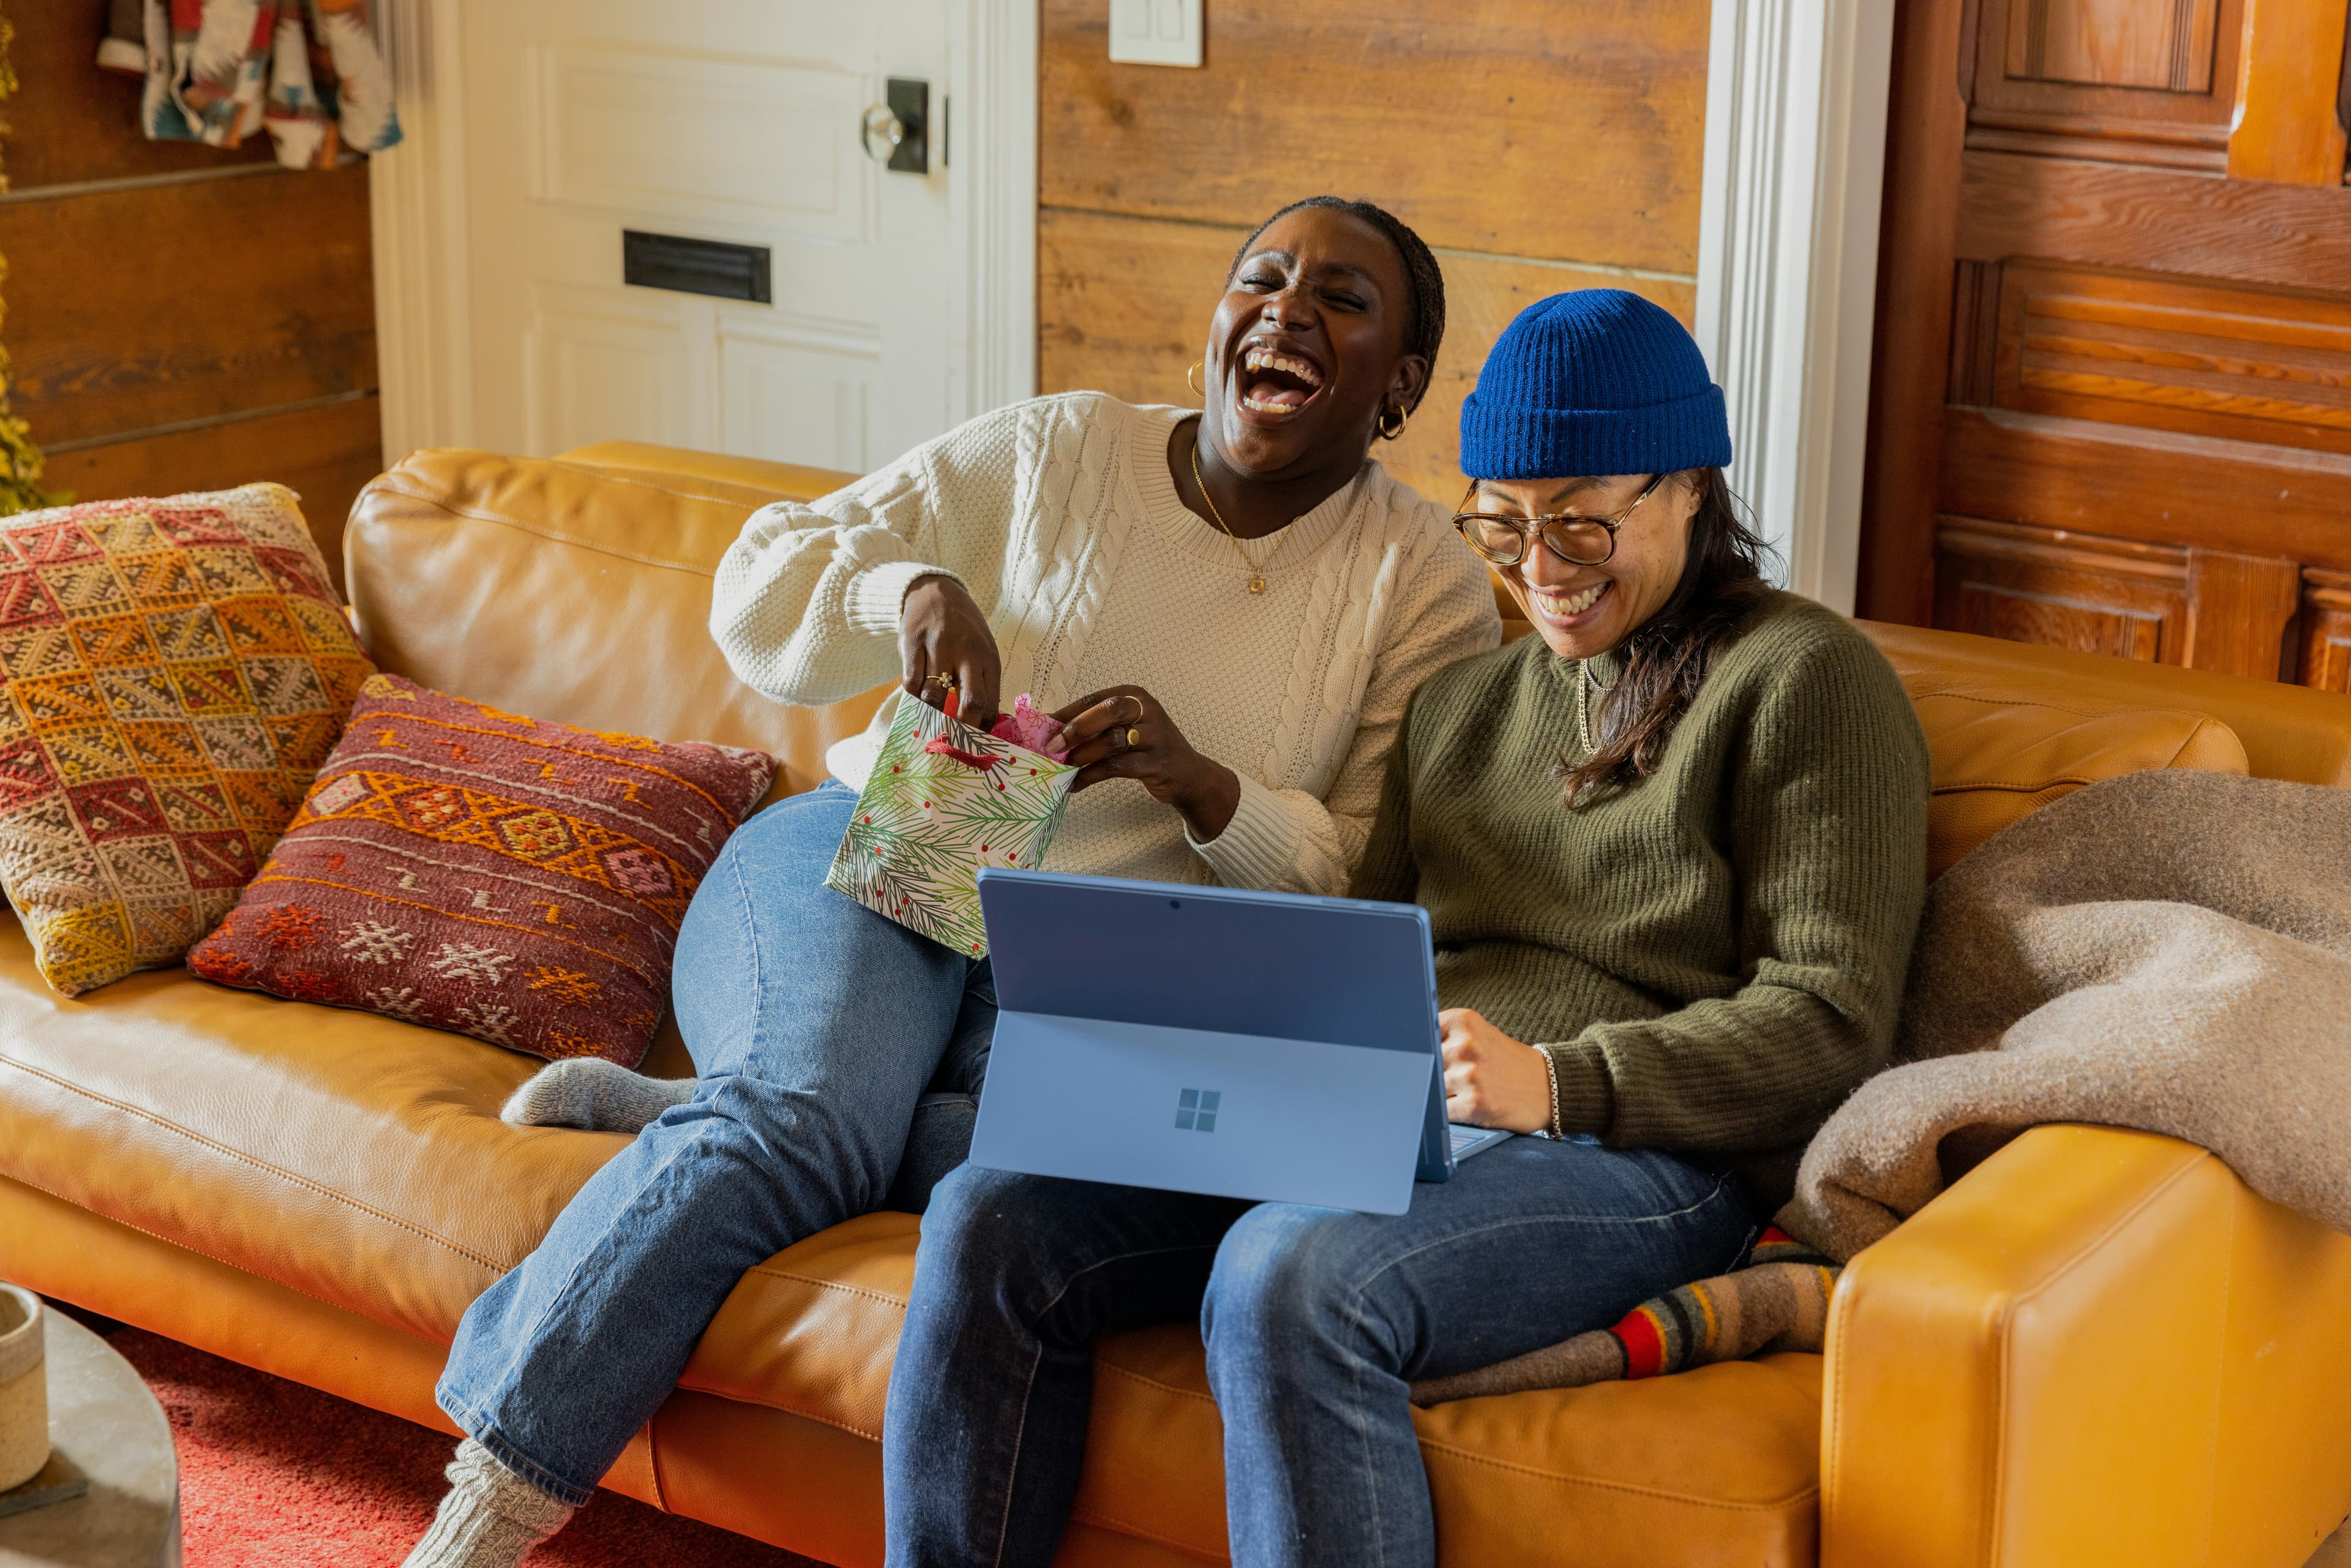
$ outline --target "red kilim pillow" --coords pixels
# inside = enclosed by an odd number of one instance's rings
[[[374,675],[363,686],[344,734],[274,852],[226,919],[188,955],[189,968],[208,979],[298,999],[369,1010],[551,1058],[593,1054],[633,1067],[646,1051],[666,1003],[676,932],[695,890],[728,836],[765,792],[776,765],[766,753],[700,743],[673,744],[540,722],[437,693],[396,676]]]
[[[371,666],[345,622],[293,493],[278,484],[256,484],[225,491],[88,504],[21,514],[0,525],[0,873],[47,981],[71,997],[142,968],[172,964],[230,908],[294,811]]]

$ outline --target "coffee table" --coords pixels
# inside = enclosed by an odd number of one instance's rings
[[[170,1427],[162,1409],[135,1370],[98,1335],[53,1308],[44,1314],[50,1432],[53,1446],[88,1475],[87,1495],[0,1519],[0,1568],[179,1568],[183,1562],[176,1460]]]

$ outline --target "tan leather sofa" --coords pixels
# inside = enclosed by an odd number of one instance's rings
[[[2351,1241],[2256,1198],[2212,1155],[2158,1136],[2054,1126],[2018,1139],[1847,1271],[1823,1355],[1778,1354],[1659,1380],[1460,1403],[1419,1416],[1447,1565],[2297,1565],[2351,1507]],[[72,1001],[45,988],[13,923],[0,932],[0,1276],[380,1408],[445,1428],[430,1396],[451,1333],[470,1299],[528,1250],[618,1137],[503,1125],[495,1109],[537,1061],[464,1038],[147,972]],[[823,744],[862,722],[868,704],[783,711],[737,685],[704,632],[712,566],[755,504],[827,489],[841,476],[654,448],[606,445],[549,463],[455,451],[416,455],[361,495],[347,532],[349,581],[362,634],[384,667],[503,708],[598,727],[764,746],[786,758],[781,789],[813,784]],[[740,1282],[669,1401],[606,1480],[620,1491],[841,1564],[880,1562],[878,1425],[919,1228],[914,1217],[877,1212],[787,1249]],[[2066,788],[2137,767],[2197,766],[2351,786],[2351,701],[2304,691],[1893,627],[1873,629],[1917,698],[1936,756],[1938,862]],[[1148,1568],[1224,1557],[1218,1430],[1195,1332],[1175,1325],[1104,1342],[1089,1462],[1063,1562]],[[649,1067],[685,1071],[673,1036]]]

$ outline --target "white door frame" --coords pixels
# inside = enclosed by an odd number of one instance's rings
[[[386,0],[374,8],[379,37],[392,72],[403,141],[371,157],[370,197],[381,437],[387,467],[419,447],[471,445],[474,422],[460,26],[456,0]]]
[[[1034,0],[949,0],[949,222],[962,285],[951,308],[950,402],[965,419],[1036,395],[1039,8]]]
[[[1788,586],[1850,615],[1855,606],[1894,9],[1891,0],[1712,0],[1695,333],[1728,399],[1736,459],[1729,476],[1786,561]]]
[[[379,32],[391,66],[404,138],[398,147],[372,155],[371,198],[381,433],[387,465],[422,446],[472,444],[474,430],[459,0],[385,0],[376,7]],[[948,0],[949,37],[946,103],[953,274],[963,281],[950,305],[950,342],[946,346],[951,416],[960,420],[1035,393],[1038,13],[1034,0]]]

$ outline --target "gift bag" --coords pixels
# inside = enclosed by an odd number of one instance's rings
[[[1061,816],[1077,769],[973,728],[919,701],[902,696],[890,731],[860,799],[825,885],[926,936],[969,956],[983,956],[987,946],[975,879],[981,866],[1032,868],[1040,863]]]

